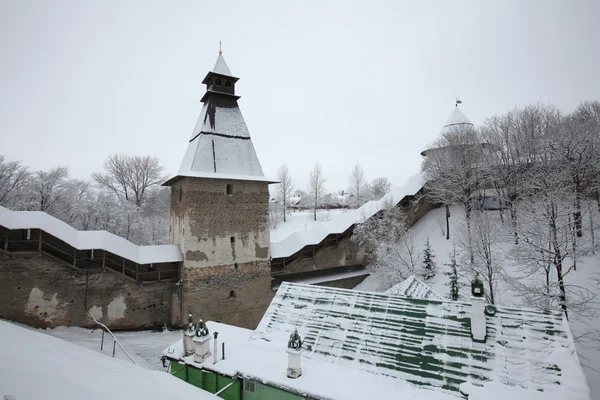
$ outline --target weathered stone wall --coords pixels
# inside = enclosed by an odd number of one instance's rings
[[[172,243],[180,245],[185,261],[185,267],[202,267],[269,260],[270,231],[268,221],[268,184],[263,182],[194,178],[185,178],[172,185],[170,239]],[[233,185],[233,194],[227,194],[227,185]]]
[[[35,327],[76,326],[92,326],[93,322],[84,309],[86,273],[78,271],[47,255],[38,253],[18,254],[0,252],[0,317]],[[90,310],[97,319],[113,329],[131,329],[148,328],[170,323],[172,294],[174,286],[173,282],[159,282],[140,285],[110,271],[99,271],[89,273],[87,303]]]
[[[275,294],[271,289],[270,265],[268,261],[240,264],[236,267],[232,265],[226,265],[209,267],[183,268],[183,309],[184,315],[191,313],[206,320],[218,321],[250,329],[255,329]]]
[[[362,265],[364,260],[364,250],[360,247],[349,237],[340,240],[337,244],[332,244],[316,250],[314,256],[310,255],[296,260],[286,265],[281,273],[286,274],[318,270],[341,266]]]
[[[270,233],[268,217],[268,184],[264,182],[195,178],[188,177],[175,182],[172,187],[171,208],[171,242],[180,245],[184,258],[181,297],[174,301],[174,307],[180,307],[178,322],[190,312],[207,320],[214,320],[247,328],[254,329],[262,317],[272,298],[270,268]]]

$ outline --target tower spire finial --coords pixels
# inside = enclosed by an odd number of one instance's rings
[[[462,102],[458,96],[455,96],[456,100],[455,106],[459,106],[457,105],[462,104]]]
[[[220,39],[219,44],[219,55],[222,55],[222,43]]]

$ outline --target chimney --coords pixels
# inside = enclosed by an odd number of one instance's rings
[[[480,279],[478,273],[471,283],[471,299],[472,303],[471,310],[471,333],[474,341],[485,342],[486,334],[486,327],[484,287],[483,283]]]
[[[301,368],[302,341],[296,328],[295,331],[291,334],[289,339],[287,352],[288,354],[288,361],[287,376],[290,378],[295,379],[301,376],[302,373]]]
[[[217,362],[217,355],[218,351],[217,342],[218,332],[215,331],[213,334],[214,338],[214,349],[213,356],[214,354],[213,364],[216,364]]]
[[[202,363],[211,356],[210,347],[210,339],[209,330],[201,318],[198,324],[196,332],[193,338],[194,348],[195,346],[194,361],[197,363]]]
[[[194,345],[192,340],[195,334],[196,329],[192,319],[192,314],[190,313],[188,317],[188,321],[185,329],[183,333],[184,356],[189,356],[194,354]]]

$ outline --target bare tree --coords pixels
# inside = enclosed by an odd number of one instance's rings
[[[482,160],[485,155],[486,147],[474,129],[470,128],[455,128],[444,132],[441,138],[436,141],[428,151],[422,165],[422,170],[428,181],[428,193],[432,200],[443,204],[446,208],[446,218],[447,222],[446,237],[450,238],[449,224],[448,220],[450,216],[449,205],[453,203],[458,203],[463,207],[466,218],[467,231],[470,232],[470,224],[473,196],[481,185],[483,180]],[[470,249],[471,261],[473,263],[473,253]]]
[[[287,212],[292,194],[294,190],[294,182],[286,164],[283,164],[279,169],[277,173],[277,178],[279,182],[276,187],[276,199],[281,203],[282,207],[283,217],[283,221],[286,222],[287,220]]]
[[[359,164],[356,164],[353,169],[349,178],[348,187],[348,191],[355,199],[355,204],[356,208],[360,207],[363,203],[363,199],[366,185],[366,180],[364,174],[364,172]]]
[[[325,179],[321,165],[317,162],[314,166],[310,173],[309,178],[309,182],[307,190],[311,200],[311,205],[313,212],[313,216],[315,222],[317,219],[317,208],[320,206],[324,196],[325,196]]]
[[[0,206],[12,206],[25,187],[28,182],[29,174],[27,167],[23,166],[20,161],[6,161],[5,156],[0,154]]]
[[[420,252],[416,249],[413,238],[408,231],[405,223],[406,217],[398,207],[392,207],[381,211],[377,214],[355,226],[352,239],[363,249],[370,264],[380,274],[387,283],[393,284],[417,272],[420,255]]]
[[[68,167],[54,167],[47,171],[38,171],[34,172],[31,182],[32,201],[31,208],[35,210],[43,211],[53,215],[58,211],[62,198],[68,187],[67,188],[69,174]]]
[[[472,221],[472,244],[475,257],[475,262],[470,268],[473,275],[479,274],[483,279],[488,288],[486,295],[491,304],[495,304],[497,300],[497,289],[503,270],[500,264],[500,258],[498,250],[501,239],[500,231],[497,228],[497,223],[493,218],[490,212],[485,212],[476,211],[473,216]]]
[[[371,190],[373,195],[376,200],[381,199],[385,195],[391,190],[391,184],[388,179],[384,177],[379,177],[381,178],[376,178],[372,180],[371,186]]]
[[[151,187],[160,184],[165,178],[163,175],[163,168],[160,164],[158,158],[149,156],[130,156],[122,154],[110,155],[104,164],[105,173],[95,173],[91,176],[99,185],[112,191],[118,196],[134,202],[138,207],[143,204],[145,192]]]

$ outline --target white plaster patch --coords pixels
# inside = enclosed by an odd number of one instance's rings
[[[103,314],[102,307],[98,306],[94,306],[89,309],[90,314],[97,320],[100,320],[103,316]]]
[[[107,317],[111,322],[122,318],[125,316],[126,305],[123,296],[119,296],[114,299],[108,304],[107,309]]]
[[[58,310],[57,307],[59,304],[57,297],[57,293],[55,293],[48,299],[44,298],[44,292],[35,286],[31,291],[29,297],[25,310],[26,314],[34,314],[48,322],[51,322],[58,317],[64,315],[64,310]]]

